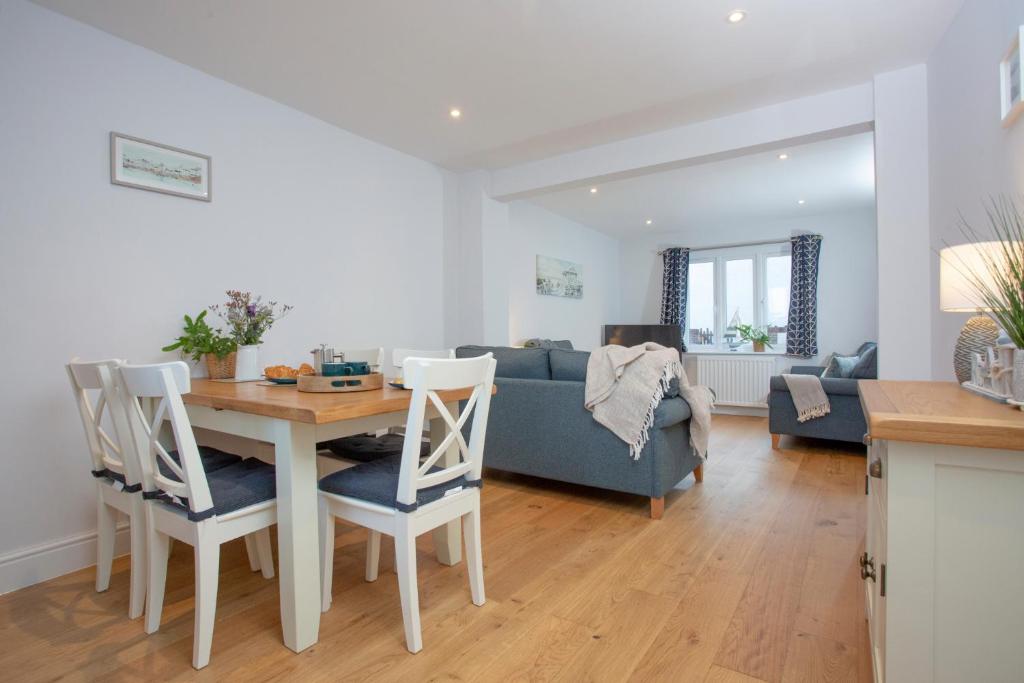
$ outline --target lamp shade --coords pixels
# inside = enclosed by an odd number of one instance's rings
[[[980,280],[989,286],[993,284],[990,269],[991,261],[1005,264],[1006,260],[1003,248],[999,241],[962,244],[943,248],[940,252],[940,310],[950,312],[962,312],[987,311],[991,309],[983,303],[977,293],[973,281]]]

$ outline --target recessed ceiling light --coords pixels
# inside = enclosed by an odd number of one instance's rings
[[[462,113],[459,108],[452,108],[449,113],[451,118],[456,119],[460,119]]]
[[[746,11],[739,9],[734,10],[727,15],[727,22],[734,24],[738,23],[742,21],[746,18]]]
[[[651,225],[653,222],[653,220],[651,219],[647,219],[646,221],[646,225]]]
[[[789,157],[788,153],[781,153],[777,156],[779,160],[787,160]]]
[[[591,187],[589,191],[591,194],[595,194],[598,192],[598,188],[596,187]]]
[[[803,199],[799,199],[797,203],[800,205],[803,205],[807,202]]]

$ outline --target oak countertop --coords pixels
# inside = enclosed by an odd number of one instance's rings
[[[860,380],[858,384],[861,404],[864,410],[869,435],[874,439],[941,444],[1024,451],[1024,412],[1010,405],[1002,404],[969,392],[953,382],[893,381],[884,380]]]
[[[229,410],[292,421],[319,424],[408,410],[412,392],[387,386],[372,391],[328,393],[309,393],[297,391],[295,385],[267,386],[258,382],[217,382],[205,379],[192,379],[190,392],[182,397],[186,405],[204,406],[218,410]],[[471,388],[437,392],[443,402],[452,402],[468,399],[472,392]]]

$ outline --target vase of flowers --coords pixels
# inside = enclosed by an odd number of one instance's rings
[[[260,378],[259,348],[264,335],[277,321],[293,308],[288,305],[280,305],[274,301],[264,302],[261,296],[255,296],[250,292],[227,290],[228,301],[224,304],[211,306],[211,310],[219,315],[226,324],[230,335],[238,347],[235,369],[235,378],[239,380],[253,380]]]
[[[1006,196],[989,201],[986,207],[989,229],[986,234],[981,234],[961,218],[961,229],[965,237],[975,245],[978,257],[976,263],[955,264],[965,277],[981,304],[1004,332],[1008,342],[1014,346],[1013,353],[1011,387],[1012,398],[1016,402],[1024,402],[1024,216],[1013,200]]]
[[[171,344],[162,348],[164,352],[179,350],[182,356],[189,358],[195,363],[205,360],[210,379],[225,379],[234,377],[236,361],[236,342],[230,337],[224,336],[220,329],[214,330],[205,320],[207,311],[203,310],[194,318],[184,315],[183,333]]]

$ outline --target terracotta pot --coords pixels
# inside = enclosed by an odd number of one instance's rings
[[[236,352],[231,352],[222,358],[218,358],[215,354],[205,354],[205,359],[210,379],[227,379],[235,377]]]
[[[752,342],[754,352],[765,352],[765,344],[762,342],[758,342],[754,341],[756,342]]]

